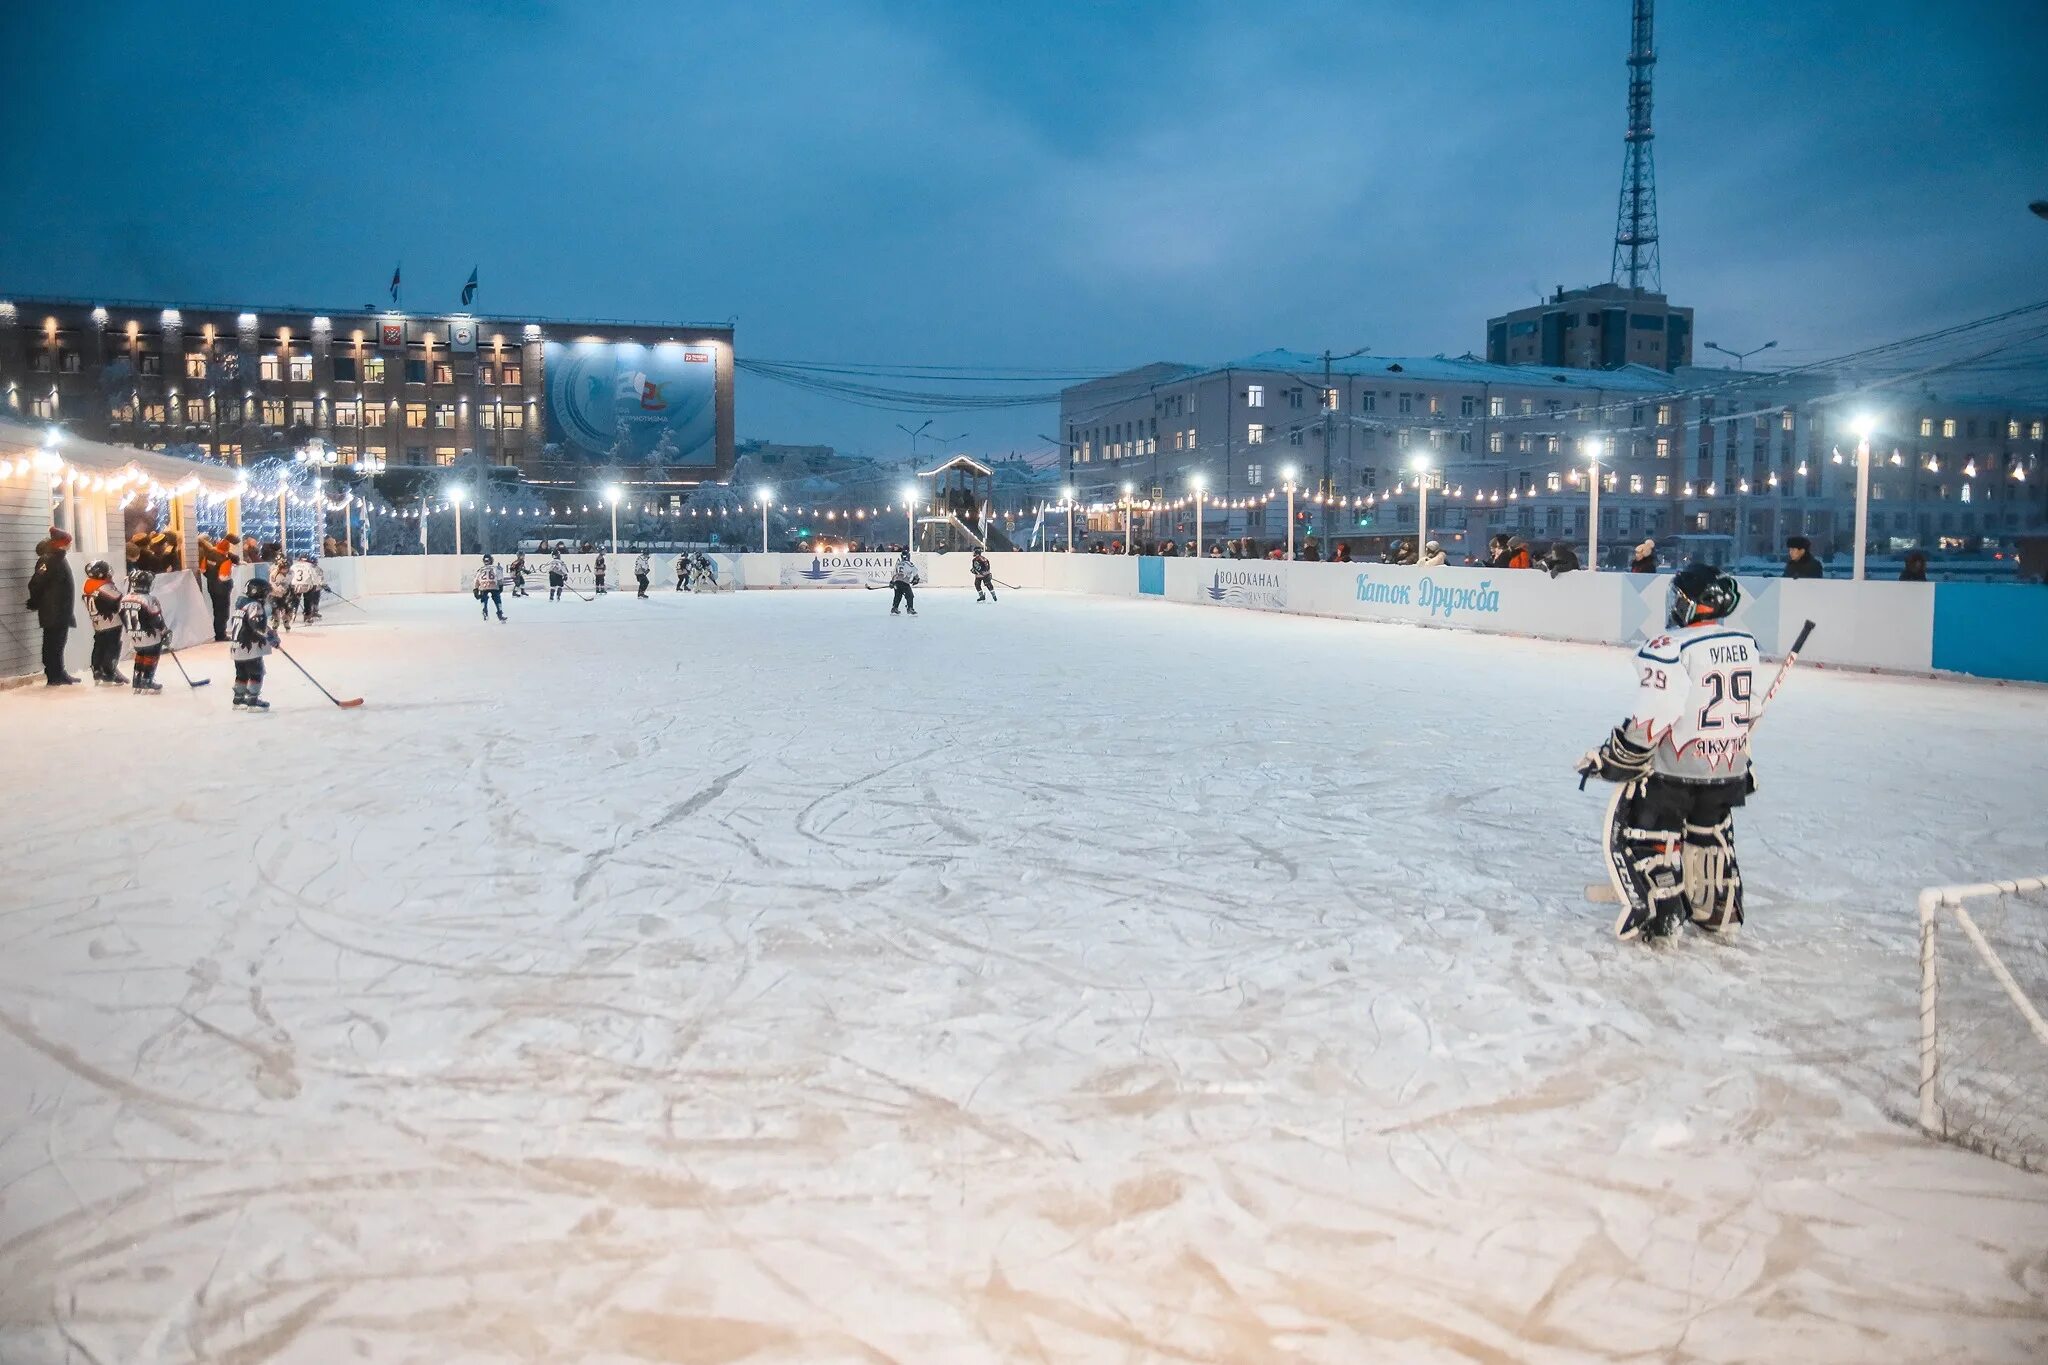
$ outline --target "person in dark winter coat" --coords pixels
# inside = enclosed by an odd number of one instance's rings
[[[1510,567],[1511,552],[1510,547],[1510,538],[1504,534],[1497,534],[1489,538],[1489,555],[1487,561],[1487,567],[1502,569]]]
[[[1553,579],[1565,573],[1577,570],[1582,566],[1573,547],[1561,541],[1552,543],[1545,561],[1545,565]]]
[[[1821,563],[1812,556],[1810,539],[1803,536],[1794,536],[1787,539],[1787,557],[1783,572],[1784,577],[1790,579],[1818,579],[1826,577]]]
[[[1913,551],[1906,556],[1899,581],[1904,582],[1928,582],[1926,555],[1918,551]]]
[[[27,609],[36,613],[42,632],[42,663],[48,686],[73,685],[81,681],[64,669],[64,654],[69,632],[76,624],[74,605],[79,597],[65,553],[73,540],[69,533],[52,526],[47,537],[36,545],[37,561],[28,584]]]

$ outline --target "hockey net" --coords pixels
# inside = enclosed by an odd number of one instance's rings
[[[1919,894],[1921,987],[1920,994],[1919,1123],[1933,1135],[2029,1170],[2048,1171],[2048,947],[2048,877],[2005,882],[1929,888]]]

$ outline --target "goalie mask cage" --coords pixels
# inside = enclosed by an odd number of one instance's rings
[[[1921,966],[1918,1113],[1919,1124],[1932,1135],[2029,1170],[2048,1172],[2048,974],[2048,876],[2013,881],[1928,888],[1918,896]]]

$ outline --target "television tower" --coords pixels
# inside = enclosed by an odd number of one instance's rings
[[[1653,34],[1653,0],[1633,0],[1632,37],[1629,58],[1628,124],[1624,173],[1620,197],[1611,275],[1612,283],[1626,283],[1630,291],[1662,292],[1655,193],[1652,116],[1652,75],[1656,59]]]

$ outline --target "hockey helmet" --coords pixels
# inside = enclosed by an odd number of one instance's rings
[[[1735,579],[1716,566],[1696,562],[1679,571],[1672,582],[1669,620],[1673,626],[1686,626],[1700,621],[1725,619],[1738,607],[1741,597],[1739,585]]]
[[[251,578],[246,585],[245,592],[251,598],[267,597],[271,591],[271,585],[268,579],[260,574]]]
[[[482,555],[482,563],[488,565],[494,563],[493,555],[486,553]]]
[[[139,593],[148,593],[153,585],[154,576],[152,572],[142,569],[135,569],[130,572],[128,580],[131,591]]]
[[[88,578],[108,579],[112,578],[111,570],[107,560],[99,559],[88,563],[85,567],[85,572]]]

